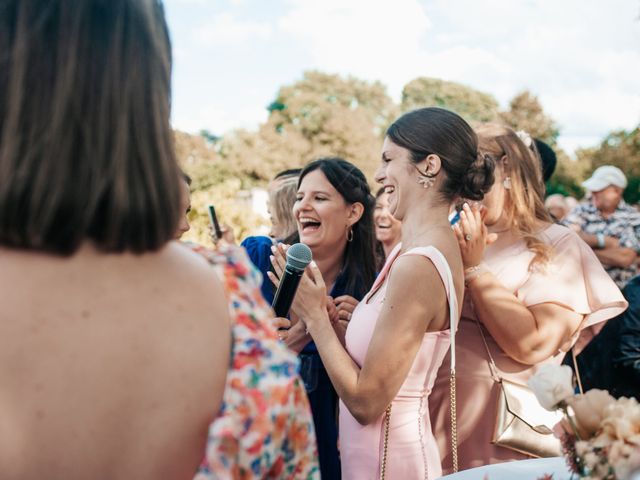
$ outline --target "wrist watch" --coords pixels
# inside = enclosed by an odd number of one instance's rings
[[[597,248],[601,249],[605,247],[605,235],[602,233],[598,233],[596,234],[597,242]]]

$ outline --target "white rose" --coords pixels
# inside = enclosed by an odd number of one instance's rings
[[[596,454],[592,452],[588,452],[588,453],[584,455],[583,459],[587,467],[592,470],[600,463],[600,458]]]
[[[573,411],[576,425],[581,438],[586,439],[591,437],[596,433],[601,430],[603,421],[607,407],[615,403],[615,399],[605,390],[592,389],[581,395],[576,395],[566,400]]]
[[[640,438],[640,404],[633,398],[620,397],[615,403],[608,405],[605,409],[604,418],[602,422],[603,430],[612,437],[627,441],[629,443],[638,445]]]
[[[589,443],[585,441],[577,441],[574,446],[575,448],[576,454],[581,457],[582,457],[591,450]]]
[[[540,404],[546,409],[552,411],[557,409],[559,404],[568,398],[574,395],[573,381],[573,372],[569,366],[560,366],[547,364],[541,366],[538,370],[536,374],[529,379],[528,384],[536,396]]]

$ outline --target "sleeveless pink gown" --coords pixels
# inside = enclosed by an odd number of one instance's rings
[[[422,342],[408,375],[392,403],[387,452],[386,479],[401,480],[434,479],[442,475],[438,447],[432,432],[427,399],[430,393],[439,368],[450,346],[450,334],[448,330],[425,333]],[[384,444],[384,416],[366,426],[359,424],[341,401],[340,405],[339,432],[343,480],[373,480],[379,478]],[[348,352],[357,364],[362,366],[384,301],[387,275],[402,246],[398,245],[390,254],[371,291],[376,293],[370,300],[371,292],[355,309],[346,334],[346,344]],[[449,266],[441,252],[432,246],[415,248],[402,255],[420,255],[432,262],[440,274],[447,293],[451,316],[457,324],[459,315],[455,290]],[[425,292],[425,301],[429,301],[429,292]]]

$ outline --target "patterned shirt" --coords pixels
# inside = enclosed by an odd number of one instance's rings
[[[251,264],[243,250],[236,247],[227,247],[215,252],[190,244],[193,250],[203,255],[218,271],[223,280],[230,307],[232,326],[232,354],[221,409],[217,417],[210,426],[205,457],[194,480],[267,479],[315,480],[320,478],[316,440],[310,408],[303,384],[298,374],[298,358],[279,339],[269,321],[273,313],[260,294],[261,275]]]
[[[640,213],[628,204],[621,200],[613,214],[607,218],[603,217],[600,211],[589,201],[580,203],[563,221],[563,225],[578,225],[584,233],[594,235],[601,233],[619,240],[620,247],[630,248],[640,253]],[[638,273],[638,266],[635,261],[631,266],[624,268],[603,265],[605,269],[620,288],[623,288],[627,281]]]

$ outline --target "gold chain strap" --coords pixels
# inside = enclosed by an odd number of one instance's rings
[[[385,480],[386,469],[388,446],[389,426],[390,422],[391,410],[392,405],[390,403],[385,412],[385,426],[384,437],[383,456],[381,465],[380,480]]]
[[[584,394],[583,388],[581,380],[581,376],[579,370],[577,358],[575,353],[575,349],[573,346],[571,349],[571,353],[574,367],[575,375],[579,389],[580,394]]]
[[[453,472],[458,472],[458,456],[457,433],[456,389],[456,383],[455,370],[452,369],[450,375],[450,409],[451,431],[452,460]]]

